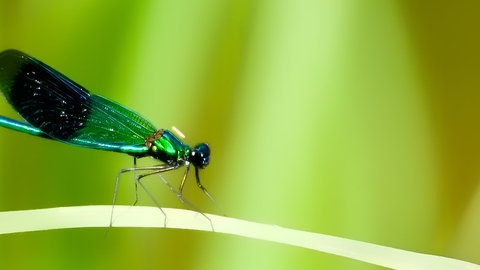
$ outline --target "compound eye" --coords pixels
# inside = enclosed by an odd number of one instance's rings
[[[203,169],[204,168],[209,164],[210,158],[210,146],[206,143],[201,143],[194,147],[191,152],[190,156],[190,160],[192,164],[196,167]]]

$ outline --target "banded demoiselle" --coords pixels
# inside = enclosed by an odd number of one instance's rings
[[[91,93],[81,86],[54,69],[40,61],[28,55],[16,50],[7,50],[0,53],[0,89],[6,100],[25,121],[23,122],[0,116],[0,126],[36,136],[58,141],[75,146],[124,153],[134,157],[134,167],[120,170],[117,176],[113,202],[115,206],[120,176],[125,172],[134,171],[144,171],[139,175],[135,175],[135,185],[140,184],[147,192],[165,216],[166,225],[166,215],[158,203],[145,187],[140,180],[144,177],[178,169],[185,165],[185,170],[178,192],[171,188],[182,202],[188,204],[198,211],[193,205],[183,198],[182,193],[191,165],[195,168],[196,182],[199,188],[218,206],[213,198],[200,182],[199,169],[206,168],[210,160],[210,146],[206,143],[201,143],[192,148],[185,144],[169,130],[156,128],[152,123],[137,113],[107,98]],[[145,157],[151,157],[164,163],[155,166],[143,167],[136,167],[136,159]],[[113,208],[112,212],[111,223],[113,216]]]

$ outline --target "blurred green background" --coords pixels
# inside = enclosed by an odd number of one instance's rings
[[[480,52],[480,3],[471,5],[449,1],[316,1],[2,1],[0,5],[0,49],[19,49],[49,64],[91,91],[112,99],[138,112],[161,128],[179,127],[186,135],[188,144],[206,141],[212,146],[211,164],[201,175],[204,183],[228,216],[349,238],[419,252],[447,256],[480,264]],[[294,247],[219,234],[162,229],[111,229],[105,238],[105,228],[48,231],[0,236],[0,268],[10,269],[324,269],[382,269],[364,263]],[[0,128],[0,211],[83,205],[111,205],[117,170],[132,166],[132,158],[121,154],[78,148]],[[183,207],[155,176],[144,181],[164,207]],[[219,214],[218,209],[196,188],[192,176],[187,184],[186,196],[205,212]],[[122,177],[119,203],[129,205],[134,201],[133,176]],[[0,101],[0,114],[19,118],[7,103]],[[181,171],[164,175],[175,186],[179,186]],[[145,193],[140,192],[140,205],[153,205]],[[140,165],[157,164],[151,160],[141,160]]]

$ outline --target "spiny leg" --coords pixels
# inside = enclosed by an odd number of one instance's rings
[[[179,187],[179,195],[177,195],[180,201],[184,200],[183,195],[183,189],[189,172],[190,166],[189,162],[187,165],[186,163],[184,175],[182,179],[181,183]]]
[[[203,214],[200,210],[200,209],[183,197],[181,193],[174,189],[172,185],[160,174],[158,174],[158,175],[161,179],[163,183],[167,185],[171,192],[172,191],[180,201],[182,203],[187,205],[194,210],[198,212]]]
[[[177,197],[178,198],[179,198],[181,202],[189,206],[197,212],[204,216],[210,223],[211,227],[212,227],[212,231],[214,231],[213,223],[212,222],[208,216],[207,216],[202,212],[195,206],[190,202],[184,198],[180,199],[181,195],[171,186],[167,180],[163,178],[160,173],[171,170],[177,169],[179,167],[175,167],[169,168],[166,164],[162,169],[160,166],[158,170],[153,170],[149,172],[139,175],[137,181],[146,192],[151,199],[160,210],[161,210],[165,217],[164,223],[166,227],[166,222],[167,216],[158,202],[150,192],[146,188],[141,181],[142,178],[146,177],[151,175],[158,174],[162,180]]]
[[[139,176],[136,180],[136,181],[144,190],[164,216],[164,226],[166,229],[167,220],[167,216],[166,214],[158,202],[155,198],[151,193],[144,185],[140,180],[142,178],[153,174],[160,173],[157,171],[151,171],[153,172],[148,172],[144,174],[139,175]]]
[[[120,169],[117,175],[115,187],[112,205],[112,209],[111,214],[110,223],[109,227],[112,227],[113,221],[113,216],[114,208],[116,203],[119,186],[121,175],[128,172],[135,171],[133,172],[139,171],[143,171],[147,170],[148,171],[163,172],[176,169],[176,167],[174,167],[167,165],[164,165],[160,166],[138,167]],[[135,187],[137,187],[137,183],[138,179],[137,177],[135,180]],[[149,193],[146,189],[142,184],[141,186]],[[138,195],[136,191],[136,193],[136,198]],[[163,212],[161,208],[159,209]]]
[[[164,225],[166,228],[166,221],[167,217],[165,213],[158,202],[145,186],[141,183],[140,179],[151,175],[158,174],[162,180],[170,189],[177,197],[182,203],[186,204],[209,220],[213,232],[214,228],[211,219],[202,212],[195,206],[183,197],[182,192],[188,173],[189,169],[189,163],[186,167],[186,170],[180,186],[180,191],[178,192],[170,185],[168,181],[163,178],[160,173],[172,170],[178,169],[178,166],[163,165],[159,166],[140,167],[136,167],[136,159],[134,159],[134,168],[125,168],[120,170],[117,175],[112,205],[112,209],[111,214],[110,223],[109,227],[112,227],[113,221],[113,213],[116,202],[120,179],[121,175],[124,173],[133,171],[135,174],[135,179],[136,199],[134,205],[137,203],[138,199],[137,186],[137,181],[145,191],[147,194],[164,215]],[[221,209],[211,195],[201,186],[202,189],[207,195],[215,204],[221,211]],[[136,176],[136,171],[150,171],[145,173],[138,176],[138,179]],[[197,178],[198,179],[198,170],[197,172]],[[200,181],[197,180],[197,184]]]
[[[203,186],[200,181],[199,175],[197,166],[196,168],[195,166],[196,180],[197,186],[203,191],[220,211],[224,217],[225,216],[226,216],[222,209],[210,194]],[[184,175],[181,183],[179,189],[179,195],[178,193],[177,198],[178,196],[180,201],[184,200],[183,194],[183,190],[189,171],[190,164],[186,164],[186,167]]]
[[[133,204],[134,207],[137,204],[138,200],[138,187],[136,179],[138,179],[137,176],[137,172],[136,167],[137,159],[138,158],[134,157],[134,167],[132,168],[135,168],[134,173],[134,181],[135,179],[134,183],[135,195],[135,200]]]
[[[176,195],[179,200],[183,203],[185,203],[185,201],[187,201],[183,196],[183,190],[188,174],[190,166],[190,164],[186,164],[186,167],[184,175],[181,183],[179,188],[179,192],[176,192]],[[192,204],[188,203],[186,203],[190,206],[196,211],[203,214],[199,209]],[[161,176],[160,176],[164,182],[165,183],[170,186],[168,182]],[[171,189],[173,189],[172,186]]]
[[[227,216],[226,215],[223,210],[215,200],[210,194],[207,190],[201,183],[200,181],[198,167],[195,167],[196,181],[197,185],[209,198],[220,211],[221,212],[223,216]]]
[[[121,169],[117,174],[117,176],[115,184],[114,194],[112,203],[112,207],[110,221],[109,227],[112,227],[113,222],[113,218],[114,208],[116,203],[119,186],[120,178],[123,173],[131,171],[132,168],[129,168],[125,169]]]
[[[160,165],[162,166],[157,166],[152,168],[156,168],[152,170],[152,171],[141,174],[135,180],[144,190],[157,207],[158,207],[163,214],[164,216],[164,226],[166,227],[167,220],[167,216],[166,214],[156,199],[140,180],[145,177],[152,175],[161,173],[167,171],[173,170],[179,168],[168,165]]]
[[[160,174],[158,174],[158,175],[162,180],[176,196],[182,203],[188,205],[190,208],[204,216],[207,220],[208,219],[211,225],[212,231],[215,231],[213,225],[213,223],[210,218],[203,213],[200,209],[183,197],[181,193],[176,191],[164,177]]]

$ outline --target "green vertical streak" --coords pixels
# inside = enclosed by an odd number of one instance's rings
[[[420,92],[421,88],[402,20],[395,6],[390,4],[357,6],[339,2],[334,4],[325,2],[288,4],[282,3],[260,5],[252,29],[250,49],[245,61],[245,75],[235,103],[231,123],[234,127],[228,138],[229,159],[220,170],[221,179],[228,179],[232,201],[239,202],[236,209],[255,220],[268,220],[277,224],[363,239],[376,239],[394,243],[429,248],[432,238],[431,228],[436,220],[435,213],[436,190],[433,182],[435,175],[431,128]],[[358,269],[359,264],[336,258],[309,261],[306,255],[284,257],[272,255],[273,268],[291,264],[301,268],[324,265],[330,268],[335,265]],[[244,248],[224,260],[242,269],[249,263],[244,257],[254,257],[260,250]],[[390,229],[397,230],[399,234],[391,234]],[[413,236],[408,238],[401,237],[409,233]]]

